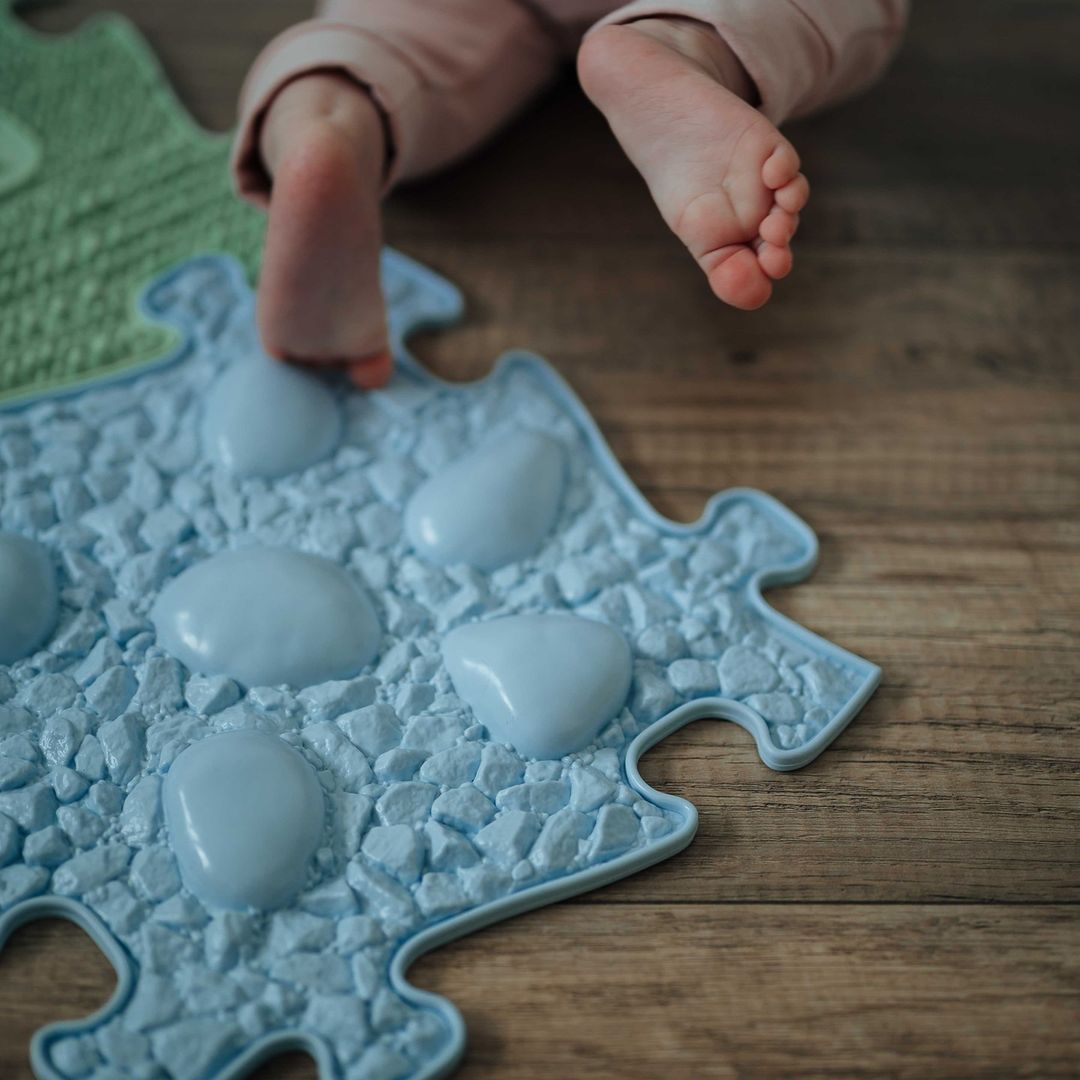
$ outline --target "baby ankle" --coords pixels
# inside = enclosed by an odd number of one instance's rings
[[[271,101],[264,117],[259,135],[260,156],[268,173],[272,178],[292,145],[310,134],[315,126],[324,125],[341,135],[353,145],[360,156],[362,167],[373,170],[375,182],[379,182],[385,171],[389,158],[389,146],[385,123],[381,111],[368,90],[343,72],[328,70],[307,73],[286,84]]]
[[[739,58],[717,29],[707,22],[689,16],[672,15],[648,17],[634,20],[628,24],[655,37],[700,66],[727,89],[743,100],[756,106],[760,99],[754,82]]]

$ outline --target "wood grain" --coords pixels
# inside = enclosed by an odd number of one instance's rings
[[[914,1077],[1074,1076],[1080,1053],[1080,916],[1075,907],[1046,905],[664,904],[598,906],[563,904],[472,936],[420,961],[413,972],[417,984],[452,997],[463,1013],[471,1038],[460,1080],[526,1076],[537,1080],[647,1078],[665,1074],[710,1077]],[[106,996],[85,977],[95,969],[94,947],[70,926],[42,923],[23,929],[0,961],[0,971],[67,951],[67,964],[43,971],[61,980],[48,1011],[20,1001],[4,1009],[4,1042],[25,1039],[44,1016],[77,1015]],[[310,1059],[296,1053],[263,1067],[258,1080],[288,1080],[315,1073]],[[79,982],[62,979],[68,970],[80,972]],[[108,970],[98,956],[99,977]]]
[[[870,705],[821,760],[796,775],[768,773],[741,730],[703,721],[653,750],[642,769],[650,783],[694,800],[702,812],[697,841],[676,859],[607,889],[488,930],[424,958],[413,971],[418,984],[450,996],[464,1011],[471,1043],[462,1078],[1045,1076],[1080,1075],[1080,303],[1080,131],[1075,122],[1080,4],[1058,0],[962,0],[916,6],[910,37],[887,80],[870,95],[790,130],[815,189],[798,238],[796,271],[764,311],[744,316],[715,303],[599,119],[569,84],[556,90],[490,148],[437,180],[395,194],[387,207],[388,239],[462,283],[470,304],[464,326],[420,341],[419,352],[439,374],[464,380],[485,373],[500,350],[525,345],[549,357],[579,391],[634,479],[664,513],[691,520],[712,492],[736,483],[769,489],[809,521],[821,537],[822,562],[810,582],[769,596],[785,614],[883,665],[886,680]],[[245,66],[265,38],[307,12],[297,0],[165,0],[108,4],[86,0],[35,11],[35,24],[60,29],[107,5],[127,11],[148,34],[199,120],[224,128]],[[70,925],[43,923],[23,929],[0,958],[0,1077],[25,1079],[28,1035],[47,1019],[89,1012],[109,995],[111,972],[90,941]],[[262,1068],[259,1080],[314,1078],[311,1060],[296,1054]]]

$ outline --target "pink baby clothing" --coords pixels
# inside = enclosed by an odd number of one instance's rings
[[[270,184],[258,152],[259,125],[274,95],[290,80],[313,71],[334,70],[346,73],[370,92],[386,120],[391,155],[386,187],[433,171],[468,153],[507,121],[555,77],[563,60],[589,28],[655,16],[684,16],[712,25],[739,59],[757,89],[759,108],[775,123],[825,107],[868,86],[880,75],[899,41],[906,20],[908,0],[636,0],[621,6],[608,0],[321,0],[316,16],[289,29],[269,43],[255,63],[241,91],[239,127],[231,159],[238,190],[254,202],[265,205]]]

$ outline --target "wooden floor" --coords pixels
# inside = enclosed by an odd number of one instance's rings
[[[773,774],[760,763],[747,735],[730,725],[701,723],[668,740],[645,760],[646,780],[698,804],[702,830],[691,848],[670,862],[599,892],[488,929],[421,960],[412,976],[460,1005],[470,1033],[462,1080],[690,1077],[1003,1077],[1080,1075],[1080,184],[1079,3],[1062,0],[960,0],[917,4],[909,41],[887,81],[865,99],[790,130],[815,191],[797,242],[797,270],[766,309],[750,316],[722,309],[658,218],[634,173],[572,85],[558,91],[488,151],[446,177],[391,199],[388,239],[463,284],[471,309],[462,329],[424,341],[421,354],[443,376],[476,377],[504,347],[528,345],[549,357],[581,393],[631,474],[662,511],[689,520],[713,491],[737,484],[776,494],[819,532],[823,558],[811,582],[770,596],[783,612],[884,667],[884,683],[866,710],[820,761],[798,774]],[[292,0],[131,0],[121,4],[147,32],[200,120],[225,127],[242,72],[261,41],[304,11]],[[64,924],[39,924],[20,931],[0,960],[0,1077],[22,1080],[29,1033],[47,1019],[84,1014],[108,997],[112,973],[86,937]],[[312,1061],[297,1054],[264,1067],[260,1080],[314,1077]],[[38,26],[73,26],[95,4],[74,3],[34,15]]]

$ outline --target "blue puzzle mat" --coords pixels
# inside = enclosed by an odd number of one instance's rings
[[[457,289],[405,257],[387,251],[383,269],[398,371],[387,390],[360,395],[338,375],[318,376],[269,361],[257,346],[251,295],[238,264],[218,255],[192,259],[153,282],[141,299],[145,314],[182,332],[178,352],[133,376],[0,413],[0,946],[19,924],[56,914],[83,926],[115,965],[119,987],[97,1015],[41,1029],[31,1048],[39,1078],[237,1077],[284,1048],[308,1049],[325,1077],[371,1080],[445,1075],[461,1056],[466,1032],[452,1003],[409,986],[407,968],[422,953],[486,924],[610,882],[672,855],[690,842],[698,822],[693,805],[644,784],[637,762],[662,737],[698,717],[728,718],[752,734],[765,765],[786,771],[806,765],[831,743],[874,691],[880,670],[777,614],[761,600],[762,587],[803,579],[815,563],[816,541],[808,526],[763,492],[735,489],[712,498],[698,523],[679,526],[656,514],[623,473],[582,404],[542,358],[512,352],[480,383],[450,386],[425,373],[405,348],[412,331],[453,323],[463,308]]]

